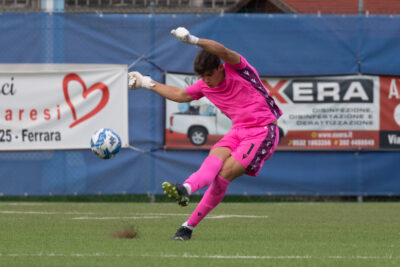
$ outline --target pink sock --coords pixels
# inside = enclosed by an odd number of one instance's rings
[[[190,185],[191,191],[190,193],[192,194],[197,191],[211,184],[213,180],[219,172],[221,170],[223,163],[221,159],[213,155],[209,155],[203,162],[201,166],[198,171],[189,176],[190,177],[183,182]]]
[[[200,202],[190,217],[188,221],[187,221],[189,225],[194,227],[213,209],[221,202],[225,195],[227,188],[230,183],[230,181],[218,175],[214,180],[210,187],[206,191]]]

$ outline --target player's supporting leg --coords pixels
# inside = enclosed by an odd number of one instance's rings
[[[190,217],[188,221],[183,224],[178,230],[173,237],[173,240],[190,240],[194,227],[214,208],[219,204],[225,195],[227,188],[230,183],[230,181],[218,175],[215,179],[211,185],[206,191],[200,202]]]
[[[190,240],[192,232],[195,226],[211,211],[221,202],[225,195],[227,188],[232,180],[236,178],[245,173],[246,169],[237,161],[232,157],[230,157],[225,161],[222,169],[216,177],[211,185],[207,190],[203,196],[200,202],[190,217],[188,221],[183,224],[173,238],[175,240]],[[223,176],[228,177],[224,178]]]
[[[221,202],[225,195],[227,188],[231,182],[218,175],[213,182],[209,188],[208,188],[200,202],[192,214],[187,222],[190,226],[194,227],[213,209]]]

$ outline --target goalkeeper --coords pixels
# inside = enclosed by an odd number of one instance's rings
[[[170,32],[180,41],[202,48],[197,55],[194,62],[194,72],[201,78],[194,84],[184,89],[166,85],[152,80],[149,76],[143,76],[137,72],[129,72],[129,85],[130,89],[146,88],[170,100],[178,102],[189,102],[205,96],[228,117],[232,120],[232,129],[219,141],[212,147],[208,156],[197,171],[191,175],[181,184],[173,184],[165,181],[162,185],[163,191],[170,197],[176,199],[181,206],[187,206],[189,202],[189,196],[202,188],[209,186],[198,205],[187,221],[183,223],[173,237],[174,240],[189,240],[195,227],[207,214],[219,204],[225,195],[227,188],[232,181],[243,174],[257,176],[263,164],[273,153],[278,143],[279,133],[276,122],[282,113],[264,87],[256,70],[247,62],[245,58],[236,52],[215,41],[201,38],[191,35],[187,29],[180,27]]]

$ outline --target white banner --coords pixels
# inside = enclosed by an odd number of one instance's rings
[[[128,101],[127,78],[127,65],[64,64],[0,64],[0,150],[26,150],[49,149],[78,149],[90,147],[90,139],[93,133],[100,128],[110,128],[120,135],[123,147],[128,146]]]

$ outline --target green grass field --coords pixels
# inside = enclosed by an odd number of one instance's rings
[[[172,241],[171,237],[182,222],[186,220],[196,203],[183,208],[173,203],[59,203],[37,202],[0,202],[0,266],[210,266],[400,266],[400,203],[222,203],[195,229],[191,241]],[[131,239],[122,239],[113,237],[113,233],[133,225],[138,229],[138,237]]]

